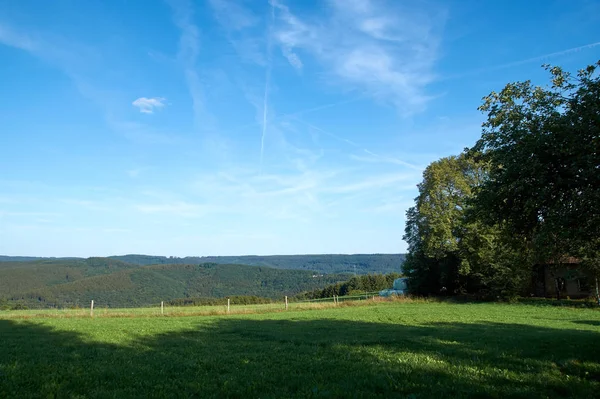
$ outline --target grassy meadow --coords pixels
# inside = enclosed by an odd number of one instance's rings
[[[254,306],[239,314],[208,314],[199,309],[185,316],[174,312],[162,318],[155,308],[125,315],[96,314],[96,318],[74,314],[69,316],[43,311],[0,312],[0,397],[85,398],[149,398],[170,397],[193,398],[220,397],[245,398],[251,397],[270,398],[384,397],[431,398],[453,397],[592,398],[600,393],[600,313],[597,309],[505,304],[460,304],[428,302],[384,302],[362,301],[359,306],[323,304],[291,304],[289,311],[281,311],[280,304]],[[222,307],[214,312],[224,313]]]

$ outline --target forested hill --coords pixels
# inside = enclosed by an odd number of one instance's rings
[[[280,269],[308,270],[323,273],[353,273],[360,274],[401,272],[401,266],[404,260],[404,254],[363,254],[347,255],[332,254],[328,255],[282,255],[260,256],[223,256],[189,257],[182,258],[172,257],[140,255],[113,256],[111,258],[142,265],[159,264],[176,264],[203,263],[207,262],[221,264],[240,264],[256,266],[265,266]]]
[[[137,265],[180,264],[199,264],[203,263],[232,264],[270,267],[280,269],[308,270],[323,273],[350,273],[363,274],[401,272],[401,266],[404,261],[405,254],[366,254],[346,255],[333,254],[329,255],[283,255],[261,256],[217,256],[195,257],[175,257],[140,255],[111,256],[110,258]],[[38,260],[73,260],[77,258],[48,258],[0,256],[0,261],[21,262],[28,262]]]
[[[98,306],[123,307],[155,305],[161,301],[167,301],[177,298],[204,297],[221,297],[237,295],[253,295],[262,297],[281,298],[285,295],[295,295],[301,292],[310,291],[346,280],[351,276],[347,274],[319,274],[306,270],[285,270],[259,266],[207,263],[197,264],[163,264],[143,266],[109,258],[90,258],[86,259],[47,259],[30,261],[0,262],[0,309],[18,306],[35,307],[58,307],[88,304],[93,299]]]

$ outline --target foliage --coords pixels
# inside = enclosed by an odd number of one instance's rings
[[[237,295],[277,298],[323,287],[349,278],[348,274],[333,274],[315,275],[312,271],[279,269],[241,265],[224,265],[213,263],[191,265],[186,264],[139,266],[108,258],[92,258],[85,260],[46,260],[30,262],[12,262],[0,263],[0,291],[12,308],[17,303],[31,308],[85,306],[93,299],[98,306],[127,307],[150,305],[178,298],[194,298],[205,297],[220,298]]]
[[[455,294],[474,293],[482,297],[512,297],[529,293],[534,264],[559,264],[565,256],[575,256],[581,260],[581,265],[596,274],[600,275],[600,78],[596,72],[600,62],[579,72],[576,78],[556,67],[550,69],[553,84],[548,88],[533,86],[529,81],[508,84],[500,93],[491,92],[479,109],[488,115],[480,141],[465,153],[433,162],[425,169],[414,206],[408,210],[404,239],[409,243],[409,251],[404,266],[405,273],[411,278],[409,286],[413,292],[421,294]]]
[[[551,75],[551,87],[533,86],[530,81],[511,83],[498,93],[493,92],[485,98],[480,110],[488,113],[482,136],[471,151],[490,165],[488,177],[478,194],[476,203],[479,215],[494,223],[500,220],[508,223],[511,231],[526,237],[538,260],[558,259],[565,255],[577,256],[597,259],[600,244],[600,78],[596,73],[599,62],[578,72],[575,77],[559,68],[546,66]]]
[[[477,292],[484,296],[511,296],[520,293],[528,282],[528,274],[520,273],[519,267],[520,242],[498,224],[489,226],[478,219],[470,206],[478,189],[487,178],[487,164],[462,154],[441,159],[430,164],[423,173],[423,181],[418,185],[419,195],[415,200],[415,206],[407,210],[407,220],[404,239],[409,243],[409,251],[404,266],[405,273],[410,277],[409,289],[414,293],[422,295],[437,294],[460,294]]]
[[[350,295],[356,293],[361,293],[377,291],[392,287],[393,281],[398,278],[402,277],[402,275],[397,273],[390,273],[386,275],[376,274],[361,276],[355,276],[345,282],[341,282],[330,285],[322,289],[318,289],[311,292],[307,292],[297,295],[297,299],[309,299],[330,298],[335,295],[340,296]]]
[[[262,256],[222,256],[188,257],[181,258],[175,257],[140,255],[130,254],[132,255],[112,256],[108,258],[101,258],[105,263],[107,259],[111,259],[131,265],[132,264],[144,266],[163,264],[203,264],[207,263],[224,264],[241,264],[255,266],[263,266],[281,269],[309,270],[314,272],[331,274],[342,273],[350,273],[365,274],[399,272],[404,259],[404,254],[386,254],[322,255],[284,255]],[[86,262],[86,259],[78,258],[53,258],[0,256],[0,270],[8,262],[30,263],[36,261],[65,262],[69,261],[80,262]]]
[[[404,254],[366,254],[344,255],[331,254],[333,255],[283,255],[261,256],[222,256],[188,257],[184,258],[140,255],[127,255],[110,257],[130,263],[143,265],[162,264],[195,264],[206,263],[229,264],[240,264],[256,266],[264,266],[282,269],[311,270],[320,273],[356,273],[360,274],[379,273],[399,272],[404,258]]]
[[[296,312],[211,317],[63,318],[46,318],[22,320],[0,320],[0,397],[37,398],[132,398],[165,397],[208,398],[213,397],[308,398],[321,397],[390,398],[596,398],[600,385],[600,312],[593,310],[494,304],[400,303],[390,302],[367,306]]]

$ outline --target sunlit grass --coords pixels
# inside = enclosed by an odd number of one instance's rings
[[[456,304],[404,300],[380,302],[371,300],[351,303],[290,304],[288,312],[282,303],[246,306],[237,310],[251,313],[192,316],[193,312],[217,311],[206,307],[177,308],[190,314],[159,317],[160,307],[130,310],[129,317],[102,317],[100,308],[93,319],[83,313],[80,317],[35,317],[34,311],[0,312],[0,397],[199,397],[397,397],[430,398],[453,397],[556,397],[595,398],[600,387],[600,312],[596,309],[582,309],[500,304]]]

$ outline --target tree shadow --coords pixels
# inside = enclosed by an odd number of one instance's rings
[[[600,326],[600,321],[594,320],[574,320],[573,323],[581,324],[585,324],[595,326]]]
[[[92,342],[84,335],[66,331],[58,331],[39,324],[0,320],[0,397],[77,397],[86,398],[171,397],[194,398],[219,397],[260,398],[303,397],[401,397],[422,398],[457,397],[566,397],[578,398],[595,396],[600,386],[600,333],[593,331],[554,329],[514,324],[490,323],[439,323],[411,326],[324,319],[314,320],[262,320],[224,318],[198,324],[193,330],[141,337],[126,345]]]

